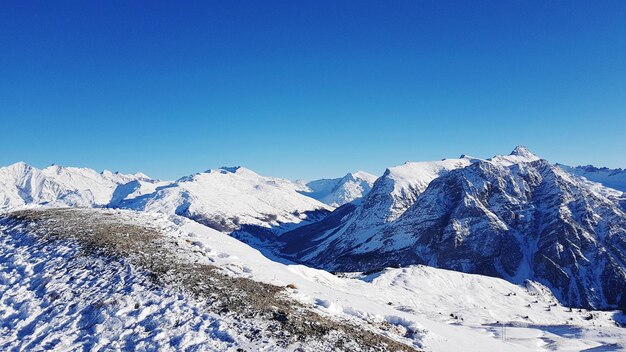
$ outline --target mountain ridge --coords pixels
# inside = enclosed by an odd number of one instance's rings
[[[612,190],[570,174],[540,158],[525,149],[516,149],[512,154],[483,160],[479,159],[434,178],[398,216],[386,219],[358,216],[364,212],[358,207],[346,209],[340,218],[332,215],[317,224],[302,227],[286,233],[280,238],[286,255],[313,266],[338,271],[368,270],[400,265],[423,264],[465,272],[501,277],[513,282],[536,279],[552,288],[559,299],[574,306],[625,309],[626,275],[624,254],[626,250],[626,216]],[[388,198],[393,190],[388,187],[385,191]]]

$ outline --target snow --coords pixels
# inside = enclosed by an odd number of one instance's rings
[[[333,207],[337,207],[364,197],[370,191],[373,184],[377,178],[376,176],[363,171],[359,171],[350,173],[341,178],[331,179],[324,179],[312,181],[305,184],[306,190],[301,193],[318,200]]]
[[[218,351],[246,345],[246,341],[239,337],[234,321],[206,312],[206,303],[172,290],[154,286],[147,275],[138,271],[125,261],[106,258],[94,258],[81,255],[77,246],[70,243],[42,246],[35,243],[34,238],[16,233],[1,232],[0,245],[0,349],[6,351],[55,350],[59,351],[80,350],[105,350],[170,351],[191,350]]]
[[[541,349],[547,341],[553,341],[548,347],[563,350],[583,346],[591,347],[624,342],[626,331],[612,326],[611,312],[590,312],[596,317],[592,322],[582,319],[588,312],[569,312],[555,302],[548,290],[533,282],[524,288],[499,279],[419,266],[389,270],[367,276],[353,274],[340,277],[301,265],[286,265],[269,260],[258,251],[225,234],[185,218],[163,214],[115,210],[90,210],[114,215],[120,220],[155,227],[167,236],[181,239],[180,261],[193,260],[187,253],[200,253],[206,262],[221,268],[229,275],[247,278],[280,286],[296,285],[288,294],[323,315],[368,325],[389,324],[392,328],[388,333],[395,338],[428,351],[456,351],[460,345],[467,351],[524,351]],[[71,244],[41,246],[33,244],[33,239],[20,233],[0,229],[2,233],[0,277],[0,313],[5,324],[0,336],[0,346],[11,348],[53,346],[74,348],[78,346],[174,350],[191,346],[206,350],[221,350],[246,344],[237,334],[237,322],[205,312],[199,303],[187,295],[151,285],[144,276],[124,260],[101,259],[95,260],[77,254],[77,247]],[[501,341],[495,321],[506,322],[509,340]]]
[[[516,164],[530,162],[540,160],[540,158],[524,146],[519,145],[508,155],[499,155],[489,159],[492,162],[497,163],[504,166],[508,166]]]
[[[316,248],[308,248],[297,255],[303,260],[308,261],[325,254],[333,254],[328,251],[328,246],[342,249],[354,248],[370,239],[382,229],[387,223],[391,222],[403,214],[426,188],[431,181],[453,170],[471,165],[475,160],[466,157],[457,159],[445,159],[440,161],[424,162],[410,162],[387,169],[383,175],[375,181],[369,193],[360,201],[355,203],[355,209],[350,213],[338,224],[323,233],[314,234]],[[366,246],[373,247],[380,246],[381,242],[371,241]]]
[[[414,189],[417,193],[416,195],[421,194],[434,179],[441,176],[449,171],[465,167],[471,164],[471,160],[466,158],[459,159],[445,159],[441,161],[421,162],[408,162],[402,165],[390,168],[388,174],[389,179],[393,180],[393,189],[391,193],[392,197],[399,200],[407,197],[408,190]],[[392,211],[392,213],[387,220],[392,220],[401,215],[400,211],[396,212]],[[401,211],[407,208],[402,206]]]
[[[621,192],[626,192],[626,170],[620,169],[598,168],[590,165],[573,167],[560,164],[555,165],[567,172],[584,178],[590,181],[598,183]]]
[[[288,295],[322,315],[378,329],[394,339],[427,351],[457,351],[461,345],[464,351],[575,351],[587,349],[621,350],[626,347],[626,329],[615,327],[614,319],[625,320],[622,313],[570,309],[560,305],[547,287],[531,280],[518,285],[496,278],[474,275],[417,265],[370,274],[348,273],[337,275],[300,265],[272,261],[258,251],[225,233],[244,223],[273,229],[306,222],[307,213],[330,210],[349,201],[357,207],[326,242],[343,241],[346,246],[367,241],[385,225],[403,215],[434,179],[481,161],[475,158],[462,157],[431,162],[412,162],[389,168],[381,178],[361,172],[351,173],[340,179],[314,181],[313,185],[259,175],[243,167],[226,167],[184,177],[176,181],[156,181],[140,173],[129,175],[88,169],[53,166],[40,170],[23,163],[17,163],[0,169],[0,210],[40,206],[123,207],[136,210],[80,210],[112,214],[116,219],[157,227],[165,236],[181,239],[180,261],[189,261],[192,253],[199,253],[206,263],[220,267],[226,274],[280,286],[294,285]],[[96,258],[79,255],[78,247],[71,243],[40,245],[24,231],[10,231],[0,226],[0,349],[11,350],[102,348],[148,350],[226,350],[241,347],[252,350],[282,350],[267,340],[261,345],[252,345],[241,335],[242,321],[208,312],[205,303],[171,287],[156,286],[148,277],[123,258]],[[482,160],[498,167],[514,167],[540,159],[521,145],[509,155]],[[557,175],[568,182],[584,183],[586,189],[601,197],[617,196],[613,190],[562,172]],[[399,236],[389,246],[405,247],[411,238]],[[477,229],[462,223],[455,223],[460,235]],[[375,239],[361,246],[361,250],[370,250],[384,242]],[[222,232],[206,226],[207,222],[223,225]],[[309,256],[325,251],[325,246],[318,246]],[[565,206],[562,217],[576,215]],[[489,209],[483,207],[486,214],[499,221]],[[527,171],[522,165],[514,177]],[[487,186],[476,182],[475,187]]]
[[[152,179],[141,173],[131,174],[114,173],[107,170],[100,172],[87,168],[64,167],[53,165],[41,170],[20,162],[0,169],[0,210],[34,207],[118,207],[174,214],[181,214],[210,223],[225,231],[231,231],[244,224],[266,227],[278,227],[301,223],[314,213],[326,213],[334,208],[302,194],[303,185],[284,179],[261,176],[244,167],[226,167],[184,177],[176,181],[160,181]]]
[[[334,208],[299,193],[300,187],[297,183],[284,179],[261,176],[250,170],[242,167],[227,167],[187,176],[166,185],[155,187],[152,194],[142,189],[140,197],[132,193],[133,199],[128,198],[119,204],[120,207],[151,212],[170,214],[179,214],[212,224],[216,228],[227,231],[236,230],[242,224],[266,227],[279,227],[284,224],[299,223],[307,219],[307,213],[318,211],[329,211]]]
[[[21,162],[0,168],[0,210],[13,209],[20,207],[39,206],[43,205],[54,206],[80,206],[84,207],[103,206],[110,202],[117,187],[126,183],[137,180],[145,183],[154,182],[143,174],[130,175],[115,173],[106,170],[100,173],[88,168],[64,167],[53,165],[41,170]]]

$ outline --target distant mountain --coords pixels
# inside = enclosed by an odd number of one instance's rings
[[[181,215],[197,221],[220,231],[231,232],[239,229],[243,226],[255,226],[265,228],[279,228],[288,224],[295,224],[313,218],[317,220],[334,208],[297,192],[303,188],[295,182],[284,179],[261,176],[250,170],[242,167],[224,167],[191,175],[155,188],[153,192],[120,201],[116,206],[130,209]]]
[[[353,173],[349,173],[342,178],[330,179],[322,179],[309,182],[305,185],[307,189],[301,193],[331,206],[337,207],[361,198],[367,195],[376,179],[376,176],[362,171],[358,171]]]
[[[100,173],[88,168],[63,167],[54,165],[41,170],[20,162],[0,169],[0,211],[39,206],[58,207],[102,207],[123,208],[182,215],[208,225],[221,231],[230,232],[249,226],[278,229],[304,221],[319,220],[334,208],[299,193],[307,188],[297,183],[284,179],[261,176],[243,167],[226,167],[184,177],[176,181],[158,181],[140,173],[129,175],[104,171]]]
[[[52,166],[41,170],[20,162],[0,169],[0,211],[34,207],[109,207],[181,215],[231,235],[264,251],[266,255],[336,271],[361,271],[416,264],[499,277],[517,283],[532,280],[540,282],[551,289],[555,296],[567,305],[603,309],[615,308],[626,309],[626,206],[622,184],[624,171],[582,167],[573,168],[550,164],[520,145],[511,154],[485,159],[467,157],[429,162],[410,162],[387,169],[380,179],[360,171],[339,179],[315,181],[307,184],[259,175],[243,167],[225,167],[187,176],[175,181],[158,181],[141,174],[122,174],[83,168]]]
[[[100,173],[88,168],[64,167],[53,165],[41,170],[22,162],[0,168],[0,210],[41,205],[85,207],[105,206],[111,202],[115,192],[119,186],[133,181],[147,183],[157,182],[142,173],[132,174],[126,174],[114,173],[106,170]]]
[[[612,191],[571,174],[539,158],[523,147],[518,147],[511,154],[486,160],[464,158],[452,161],[449,167],[424,178],[423,168],[416,168],[406,173],[404,179],[423,187],[399,187],[405,192],[394,202],[400,182],[391,182],[390,177],[381,177],[362,205],[339,208],[324,220],[286,233],[279,239],[284,242],[283,252],[292,258],[298,258],[311,265],[339,271],[360,271],[392,266],[404,266],[412,264],[426,264],[441,268],[500,277],[518,283],[528,279],[536,280],[551,288],[556,297],[572,306],[626,309],[626,217]],[[438,164],[428,163],[428,169]]]
[[[572,174],[583,177],[591,181],[600,183],[605,186],[611,188],[624,192],[626,192],[626,170],[622,169],[611,169],[604,167],[600,168],[589,165],[585,166],[579,166],[573,167],[560,164],[555,165]]]
[[[408,162],[399,166],[388,168],[382,176],[376,180],[368,194],[357,204],[346,204],[338,209],[322,221],[286,233],[279,239],[287,244],[282,249],[283,253],[300,261],[326,264],[326,255],[330,259],[336,253],[332,252],[325,253],[327,247],[341,246],[348,248],[363,240],[367,240],[367,236],[381,230],[387,223],[393,221],[409,208],[432,180],[452,170],[464,167],[472,163],[473,158],[463,157],[458,159],[446,159],[441,161],[427,162]]]

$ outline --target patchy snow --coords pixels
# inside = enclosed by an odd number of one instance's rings
[[[40,245],[32,236],[0,231],[0,350],[24,351],[43,350],[69,351],[74,350],[110,350],[165,351],[198,350],[209,351],[226,350],[240,345],[252,350],[257,346],[251,346],[239,336],[240,331],[235,320],[221,317],[206,311],[206,302],[197,301],[188,295],[154,285],[146,274],[138,271],[125,260],[86,256],[80,252],[77,245],[70,243],[57,243],[53,245]]]

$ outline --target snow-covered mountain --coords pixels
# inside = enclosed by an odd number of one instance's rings
[[[474,159],[464,156],[458,159],[445,159],[440,161],[426,162],[408,162],[402,165],[388,168],[383,175],[375,181],[371,190],[358,204],[346,204],[340,207],[322,221],[285,233],[280,240],[286,244],[280,250],[286,255],[303,262],[319,265],[334,257],[335,252],[325,250],[339,246],[348,248],[376,233],[398,217],[409,208],[432,180],[452,170],[464,167],[472,163]]]
[[[376,179],[376,176],[362,171],[348,173],[344,177],[333,179],[322,179],[309,182],[304,185],[308,188],[301,193],[318,200],[333,207],[337,207],[361,198],[367,195]]]
[[[466,158],[439,174],[434,173],[421,184],[422,188],[398,198],[405,202],[390,202],[396,189],[388,186],[377,201],[373,196],[379,195],[373,189],[361,206],[340,208],[321,222],[288,232],[281,237],[284,253],[316,266],[334,270],[360,270],[421,263],[442,268],[501,277],[514,282],[534,279],[547,285],[560,300],[574,306],[626,309],[626,216],[612,190],[570,174],[529,152],[526,148],[518,147],[509,155],[483,160]],[[424,174],[419,168],[406,174],[405,179],[421,180]],[[369,204],[391,212],[365,212]]]
[[[5,259],[0,267],[0,311],[5,329],[0,330],[0,347],[4,350],[147,350],[170,351],[189,350],[244,351],[458,351],[461,345],[464,351],[544,351],[619,350],[625,346],[626,329],[614,325],[625,322],[623,313],[573,310],[559,304],[544,286],[531,281],[516,285],[500,279],[421,266],[387,269],[373,274],[345,273],[337,275],[299,265],[286,265],[269,260],[254,249],[225,234],[179,216],[111,209],[67,209],[63,210],[42,210],[0,215],[0,256]],[[57,240],[46,237],[52,232]]]
[[[121,201],[117,206],[130,209],[169,214],[177,214],[200,222],[220,231],[230,232],[240,229],[243,225],[267,228],[276,228],[290,224],[297,224],[303,221],[313,219],[317,220],[334,208],[299,193],[302,189],[299,184],[285,179],[261,176],[250,170],[243,167],[224,167],[191,175],[165,185],[155,188],[153,192]]]
[[[133,174],[124,174],[114,173],[107,170],[99,173],[92,169],[86,168],[64,167],[53,165],[43,169],[38,169],[23,162],[19,162],[0,169],[0,210],[12,209],[22,207],[45,205],[87,207],[104,206],[110,203],[118,187],[133,181],[140,182],[147,184],[157,182],[142,173]]]
[[[226,167],[184,177],[176,181],[155,181],[142,174],[126,175],[106,171],[99,173],[90,169],[53,166],[40,170],[20,162],[0,169],[0,210],[45,206],[108,207],[184,216],[265,250],[267,255],[332,270],[361,271],[401,265],[422,264],[460,271],[500,277],[515,283],[530,279],[543,283],[564,303],[583,307],[624,309],[626,297],[626,218],[622,192],[578,176],[566,167],[552,165],[520,145],[511,154],[485,159],[467,157],[429,162],[410,162],[390,168],[367,189],[375,176],[360,172],[347,175],[341,179],[317,181],[308,185],[283,179],[262,176],[242,167]],[[586,173],[616,180],[621,173],[590,170]],[[325,204],[315,199],[311,195],[331,204]]]
[[[316,350],[401,350],[454,351],[461,345],[468,351],[496,350],[501,351],[623,349],[624,329],[613,326],[625,323],[622,313],[575,310],[559,304],[598,309],[626,308],[626,214],[620,204],[622,192],[575,175],[534,155],[527,148],[517,147],[511,154],[485,159],[466,157],[430,162],[408,163],[390,168],[367,189],[374,176],[357,173],[311,186],[279,178],[265,177],[241,167],[226,167],[184,177],[176,181],[155,181],[142,174],[128,175],[54,166],[41,170],[20,163],[0,168],[0,210],[59,207],[93,207],[118,209],[39,209],[0,215],[0,257],[7,259],[0,266],[0,283],[0,309],[11,313],[4,317],[6,329],[0,333],[0,349],[81,349],[88,348],[177,350],[181,349]],[[287,265],[288,260],[336,271],[336,275],[297,264]],[[340,206],[336,209],[305,194],[316,188],[318,198]],[[253,246],[270,251],[262,256]]]
[[[622,169],[611,169],[604,167],[600,168],[590,165],[573,167],[557,163],[556,165],[568,172],[575,175],[583,177],[590,181],[600,183],[605,186],[611,188],[624,192],[626,192],[626,170]]]
[[[130,175],[115,173],[106,170],[100,173],[88,168],[63,167],[54,165],[41,170],[21,162],[0,169],[0,210],[12,210],[27,207],[42,206],[101,207],[124,208],[154,212],[183,215],[222,231],[230,232],[239,229],[244,225],[276,228],[290,224],[297,224],[305,220],[318,220],[334,208],[300,193],[306,188],[296,182],[284,179],[261,176],[244,167],[226,167],[184,177],[176,181],[158,181],[140,173]]]

